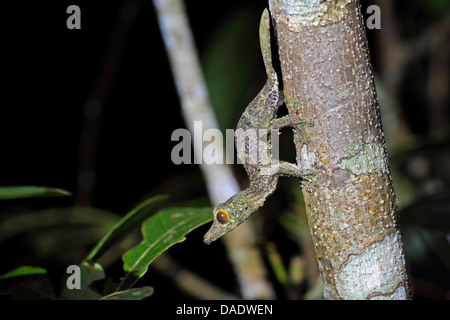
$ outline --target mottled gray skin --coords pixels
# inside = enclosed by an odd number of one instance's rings
[[[253,164],[244,156],[249,154],[249,149],[253,147],[248,143],[241,145],[236,142],[238,154],[250,179],[250,184],[248,188],[233,196],[225,202],[217,205],[213,210],[214,218],[213,223],[209,231],[205,234],[204,243],[209,244],[235,228],[253,214],[276,189],[279,176],[293,176],[301,178],[303,175],[299,167],[288,162],[280,161],[278,171],[270,175],[261,173],[262,169],[270,169],[271,163],[261,163]],[[270,41],[270,17],[266,8],[262,15],[260,25],[260,43],[267,76],[267,81],[264,87],[246,108],[237,125],[237,129],[247,130],[252,129],[269,129],[268,137],[261,140],[267,149],[267,154],[271,156],[270,129],[279,129],[283,127],[306,123],[311,126],[313,122],[309,120],[294,119],[291,115],[276,119],[276,114],[281,102],[277,74],[272,65],[272,61]],[[219,210],[225,210],[228,214],[229,218],[228,222],[223,224],[219,222],[216,216]],[[236,141],[243,137],[238,136],[240,131],[236,130]]]

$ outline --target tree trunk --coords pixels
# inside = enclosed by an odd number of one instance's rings
[[[306,205],[309,223],[318,261],[326,299],[410,299],[410,293],[397,217],[398,205],[392,185],[384,137],[363,21],[358,0],[270,0],[270,8],[275,25],[278,41],[286,104],[290,113],[296,113],[302,118],[314,118],[314,127],[293,129],[298,163],[305,172],[313,170],[316,176],[301,182]]]

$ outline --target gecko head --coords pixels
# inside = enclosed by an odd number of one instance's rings
[[[205,234],[204,239],[204,243],[209,244],[218,239],[227,233],[235,228],[244,221],[252,212],[248,205],[244,203],[239,203],[242,201],[237,201],[238,199],[234,196],[224,203],[218,205],[214,208],[213,212],[214,218],[213,223],[209,231]]]

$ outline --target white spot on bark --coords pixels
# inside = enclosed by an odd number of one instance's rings
[[[407,299],[407,295],[405,287],[401,286],[399,286],[396,291],[392,294],[388,296],[376,296],[370,299],[371,300],[405,300]]]
[[[398,285],[403,281],[405,272],[401,243],[398,233],[388,235],[380,242],[375,243],[365,249],[361,254],[350,257],[348,262],[343,266],[341,271],[336,275],[336,288],[340,297],[347,300],[366,299],[372,295],[376,295],[371,299],[406,299],[406,291],[404,287]],[[397,287],[397,289],[393,294],[387,295]]]
[[[299,32],[299,25],[311,25],[313,26],[324,25],[328,23],[342,20],[343,17],[347,11],[345,9],[346,5],[356,0],[329,0],[325,1],[321,0],[306,0],[302,1],[294,0],[285,0],[275,1],[271,0],[269,3],[271,13],[277,12],[278,23],[285,23],[292,32]]]
[[[314,152],[308,152],[308,146],[305,144],[304,144],[301,150],[301,158],[299,162],[301,167],[302,171],[309,171],[313,170],[313,166],[316,161],[316,158]]]

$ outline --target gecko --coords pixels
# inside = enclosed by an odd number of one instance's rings
[[[249,186],[226,201],[217,205],[213,211],[213,224],[204,237],[204,243],[209,244],[235,228],[251,216],[275,190],[280,176],[286,176],[302,178],[312,173],[303,173],[300,167],[294,164],[279,160],[276,172],[269,173],[271,163],[254,163],[244,156],[250,153],[250,143],[239,146],[237,142],[238,157],[246,159],[243,164],[250,181]],[[239,119],[236,129],[236,141],[246,139],[242,135],[249,130],[257,130],[266,129],[267,134],[264,141],[259,137],[258,143],[266,149],[267,155],[271,156],[270,134],[278,134],[278,129],[290,126],[293,127],[298,125],[303,132],[303,125],[313,126],[315,122],[311,119],[301,119],[296,116],[289,115],[277,118],[277,110],[282,103],[277,74],[272,65],[272,60],[270,30],[270,18],[269,13],[266,8],[261,17],[259,32],[261,49],[267,77],[266,83],[259,93],[249,104]]]

